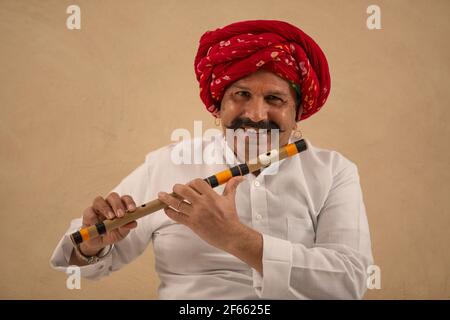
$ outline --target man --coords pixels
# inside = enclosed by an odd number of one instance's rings
[[[106,198],[97,197],[80,219],[73,220],[69,229],[58,245],[51,259],[53,268],[64,271],[71,263],[81,266],[81,276],[92,279],[101,278],[131,262],[152,242],[155,256],[155,266],[161,281],[159,297],[163,299],[357,299],[362,297],[366,288],[366,269],[372,262],[369,230],[356,165],[337,152],[316,148],[305,138],[308,149],[299,155],[281,161],[275,174],[270,166],[260,172],[232,179],[225,186],[213,189],[201,179],[228,168],[229,164],[201,164],[179,165],[173,163],[171,155],[181,144],[200,152],[210,147],[212,141],[184,141],[164,147],[148,154],[144,163],[123,180]],[[267,145],[288,143],[300,120],[306,119],[321,108],[329,94],[330,82],[327,62],[322,51],[312,39],[296,27],[281,21],[260,20],[239,22],[203,34],[195,61],[195,70],[200,86],[200,95],[208,110],[216,117],[221,119],[222,129],[256,129],[279,130],[278,141],[267,140]],[[104,220],[122,216],[157,197],[169,207],[97,238],[84,242],[75,251],[68,235],[82,227]],[[249,141],[245,140],[245,154],[235,154],[237,141],[222,134],[218,139],[224,157],[230,149],[238,162],[248,160]],[[163,191],[173,190],[183,201]]]

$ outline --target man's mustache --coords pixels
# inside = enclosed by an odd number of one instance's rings
[[[226,128],[235,130],[237,129],[246,127],[258,129],[264,129],[268,130],[277,129],[281,132],[285,131],[281,130],[277,123],[271,120],[263,120],[256,122],[255,122],[248,118],[237,118],[232,121],[230,125],[226,125]]]

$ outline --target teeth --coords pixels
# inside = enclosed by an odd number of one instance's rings
[[[240,128],[242,129],[246,132],[251,132],[262,133],[266,133],[270,132],[270,130],[264,129],[247,128]]]

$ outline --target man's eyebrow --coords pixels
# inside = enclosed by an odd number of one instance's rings
[[[240,89],[245,90],[249,90],[250,92],[250,89],[244,86],[235,84],[233,84],[229,87],[232,88]]]
[[[269,93],[267,94],[272,95],[287,96],[287,94],[281,91],[275,90],[271,90],[267,92]]]
[[[288,96],[289,95],[281,91],[277,90],[270,90],[266,93],[270,95]],[[244,90],[250,91],[252,90],[242,85],[231,84],[230,88],[234,88]]]

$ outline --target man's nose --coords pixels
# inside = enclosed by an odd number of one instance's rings
[[[245,113],[244,117],[246,117],[255,122],[257,122],[268,119],[268,109],[263,98],[259,98],[254,97],[246,106]]]

